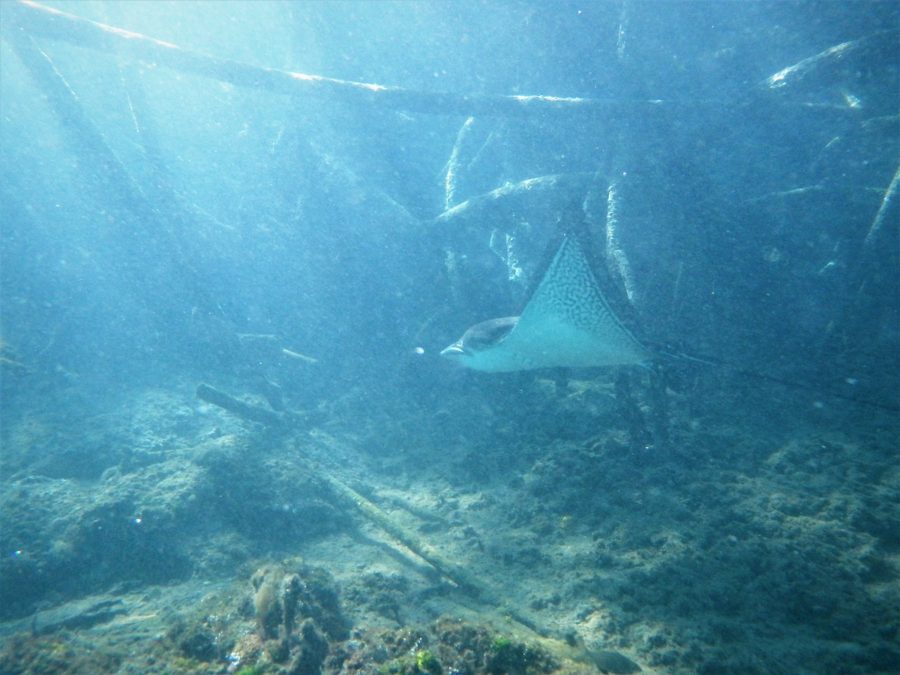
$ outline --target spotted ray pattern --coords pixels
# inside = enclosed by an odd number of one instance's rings
[[[523,370],[551,367],[593,367],[646,363],[651,356],[618,319],[605,299],[578,240],[567,235],[518,321],[510,332],[495,344],[487,346],[465,365],[476,369],[494,372]]]

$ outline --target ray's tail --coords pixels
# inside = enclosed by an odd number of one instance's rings
[[[730,373],[758,381],[815,393],[822,398],[833,398],[863,406],[875,408],[900,414],[900,404],[891,401],[877,400],[853,393],[836,389],[833,382],[826,383],[787,377],[749,368],[714,356],[696,354],[685,351],[674,345],[662,343],[645,342],[646,346],[652,350],[657,359],[665,359],[681,363],[689,363],[724,370]],[[859,382],[853,378],[844,378],[844,382],[849,386],[856,386]]]

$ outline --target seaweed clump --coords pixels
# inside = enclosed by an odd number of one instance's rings
[[[116,672],[123,660],[121,655],[101,652],[89,648],[69,634],[50,636],[36,636],[19,634],[11,637],[0,652],[0,672],[10,675],[33,673],[62,674]]]
[[[485,657],[485,672],[490,673],[533,673],[548,672],[547,668],[553,669],[554,665],[551,660],[546,659],[543,651],[520,642],[515,641],[504,635],[497,635],[491,641],[489,650]]]
[[[346,638],[347,624],[340,611],[337,595],[326,573],[302,566],[296,571],[288,571],[283,565],[265,565],[250,577],[254,592],[253,600],[258,636],[269,659],[275,664],[280,664],[290,673],[318,673],[329,651],[329,640],[336,641]]]
[[[484,628],[453,619],[443,619],[424,629],[402,629],[360,633],[351,651],[347,643],[339,647],[328,659],[327,666],[329,670],[348,672],[360,671],[371,672],[373,665],[379,675],[440,675],[444,673],[455,673],[468,675],[497,674],[535,675],[557,671],[561,666],[549,653],[539,647],[534,647]]]

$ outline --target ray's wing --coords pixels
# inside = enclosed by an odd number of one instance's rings
[[[643,363],[650,359],[649,353],[617,318],[603,294],[578,240],[572,236],[566,236],[513,330],[498,346],[515,354],[522,362],[522,368],[607,366]]]

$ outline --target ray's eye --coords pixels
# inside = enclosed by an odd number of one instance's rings
[[[506,336],[512,329],[514,322],[497,320],[482,323],[473,328],[468,331],[463,340],[463,346],[466,351],[473,350],[481,350],[496,344]]]
[[[495,344],[504,338],[512,329],[514,324],[512,323],[499,323],[490,330],[485,332],[482,338],[485,344]]]
[[[468,337],[462,344],[464,351],[468,352],[474,350],[479,350],[491,344],[493,342],[487,339],[482,335],[474,335]]]

